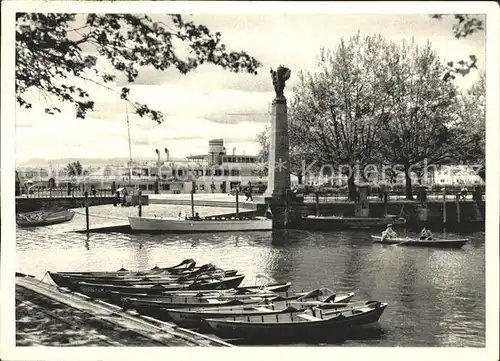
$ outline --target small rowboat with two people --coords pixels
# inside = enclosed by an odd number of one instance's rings
[[[439,239],[423,240],[416,238],[402,238],[398,237],[392,238],[387,237],[382,239],[384,237],[380,236],[370,235],[374,243],[377,243],[393,245],[409,246],[420,247],[428,247],[451,248],[460,248],[465,245],[468,241],[468,239]]]
[[[66,210],[52,211],[38,211],[26,213],[23,213],[16,215],[16,223],[21,227],[35,227],[51,225],[66,222],[72,220],[75,214],[73,210],[65,209]]]
[[[388,303],[373,301],[359,307],[333,310],[311,307],[306,310],[289,310],[279,313],[260,315],[249,315],[224,318],[208,318],[204,320],[216,336],[227,339],[276,340],[280,339],[309,340],[315,340],[341,333],[349,328],[378,322]]]

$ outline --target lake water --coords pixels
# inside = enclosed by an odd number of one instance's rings
[[[128,269],[148,269],[155,265],[164,266],[173,265],[186,258],[194,258],[198,264],[213,263],[224,268],[235,268],[247,276],[243,284],[254,284],[259,274],[278,282],[291,281],[293,290],[300,291],[324,286],[340,293],[355,292],[354,300],[376,300],[388,302],[389,306],[381,318],[375,332],[369,332],[343,342],[347,346],[436,346],[485,347],[485,232],[466,234],[471,241],[460,250],[404,247],[374,244],[369,240],[370,232],[356,231],[329,233],[298,231],[290,231],[280,245],[273,245],[271,232],[261,232],[175,235],[91,234],[87,241],[86,235],[67,231],[84,227],[85,220],[82,209],[71,222],[42,228],[17,230],[17,271],[32,274],[41,279],[47,271],[67,271],[116,270],[123,266]],[[91,208],[91,224],[108,223],[112,219],[136,212],[133,208],[101,206]],[[182,206],[150,206],[145,208],[144,214],[176,215]],[[201,215],[230,212],[233,210],[197,207]],[[460,235],[447,234],[451,237],[464,237]]]

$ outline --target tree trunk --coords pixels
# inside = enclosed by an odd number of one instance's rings
[[[412,185],[412,181],[409,172],[409,167],[405,167],[406,194],[406,199],[410,200],[414,200],[413,196]]]
[[[350,177],[349,177],[347,182],[348,186],[349,196],[349,200],[353,201],[357,200],[356,199],[357,192],[354,180],[354,176],[352,173]]]
[[[297,174],[298,184],[303,184],[303,177],[301,172],[300,172]]]
[[[484,165],[477,173],[481,178],[483,181],[484,182],[485,182],[486,170]]]

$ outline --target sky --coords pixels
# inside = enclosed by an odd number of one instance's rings
[[[241,15],[195,15],[186,17],[222,34],[222,40],[230,50],[245,50],[263,64],[257,76],[231,73],[215,66],[205,65],[186,75],[182,75],[171,69],[163,73],[152,68],[140,68],[138,80],[127,85],[123,77],[119,77],[114,87],[129,86],[132,100],[149,104],[149,108],[161,110],[166,121],[159,126],[148,118],[141,118],[129,111],[133,158],[155,158],[155,148],[169,148],[171,158],[182,158],[191,154],[205,154],[208,150],[208,140],[222,137],[228,150],[235,148],[237,153],[256,154],[260,148],[255,136],[270,122],[269,110],[274,94],[269,69],[282,64],[291,69],[292,74],[285,90],[285,96],[291,98],[299,70],[313,70],[321,47],[334,49],[342,38],[348,39],[359,31],[361,35],[381,34],[385,38],[399,43],[404,39],[424,43],[429,40],[442,59],[447,61],[465,59],[471,54],[477,55],[479,71],[484,69],[485,49],[485,32],[459,40],[454,38],[452,30],[453,19],[434,20],[429,15],[381,14],[374,15],[346,14],[303,15],[293,14]],[[25,96],[34,102],[32,110],[16,110],[16,164],[23,165],[63,158],[75,159],[128,157],[126,106],[115,94],[90,82],[86,88],[96,102],[95,111],[88,114],[85,120],[76,119],[72,106],[63,106],[61,115],[48,115],[43,112],[47,103],[34,88]],[[459,86],[466,88],[477,78],[478,70],[457,81]]]

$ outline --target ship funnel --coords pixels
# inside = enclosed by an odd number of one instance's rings
[[[157,165],[160,165],[160,152],[157,148],[156,150],[157,158]]]

